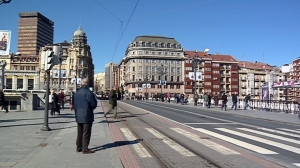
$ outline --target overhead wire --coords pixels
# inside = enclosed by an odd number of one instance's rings
[[[126,25],[118,41],[117,40],[117,44],[114,51],[111,61],[112,61],[118,48],[120,42],[123,36],[125,31],[126,31],[128,25],[134,13],[139,2],[139,0],[138,0],[130,16],[129,20],[128,20]]]
[[[124,22],[120,19],[109,10],[105,7],[99,2],[96,0],[94,1],[96,2],[103,8],[113,16],[122,23]]]

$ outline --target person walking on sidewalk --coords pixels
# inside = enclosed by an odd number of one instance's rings
[[[116,87],[112,87],[114,88],[110,91],[109,102],[110,107],[108,111],[108,113],[107,111],[104,115],[104,117],[108,116],[106,115],[112,111],[114,111],[114,118],[117,118],[117,100]]]
[[[194,98],[194,106],[197,106],[198,101],[199,97],[198,93],[196,92],[195,91]]]
[[[205,106],[203,107],[208,108],[208,97],[207,93],[204,93],[203,99],[204,103],[203,101],[204,105]]]
[[[76,92],[72,91],[70,99],[71,109],[72,112],[74,109],[74,99],[75,93]]]
[[[91,135],[92,125],[94,121],[94,110],[97,106],[97,101],[94,94],[88,87],[89,80],[86,78],[82,80],[82,84],[81,88],[77,91],[74,97],[74,101],[75,115],[77,126],[77,141],[76,139],[77,152],[81,152],[84,154],[90,154],[95,152],[93,151],[88,148],[90,141]]]
[[[250,94],[248,94],[245,98],[244,100],[245,104],[244,109],[245,111],[248,106],[249,108],[249,102],[251,98]]]
[[[216,93],[213,99],[214,99],[214,101],[215,107],[218,107],[219,102],[219,98],[217,93]]]
[[[9,112],[7,107],[5,99],[5,95],[2,89],[0,89],[0,106],[4,108],[3,109],[6,111],[7,114]]]
[[[231,109],[235,108],[233,109],[236,110],[237,110],[237,105],[238,99],[236,94],[232,94],[232,104],[233,102]]]
[[[212,97],[210,93],[208,93],[208,99],[207,108],[210,108],[211,106],[211,101]]]
[[[223,110],[223,107],[226,112],[227,110],[226,111],[227,106],[227,102],[228,102],[227,96],[224,92],[221,99],[222,99],[222,105],[221,110]]]

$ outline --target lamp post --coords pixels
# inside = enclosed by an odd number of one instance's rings
[[[144,80],[146,83],[146,90],[145,97],[147,101],[148,99],[148,94],[147,90],[148,86],[148,75],[147,75]]]
[[[58,80],[59,83],[58,86],[59,84],[58,89],[60,92],[61,88],[61,69],[62,63],[60,60],[59,67],[59,80],[58,78],[59,82]],[[62,46],[60,45],[59,57],[61,57],[62,53]]]
[[[197,88],[197,84],[196,79],[197,81],[196,72],[198,68],[198,65],[202,62],[201,57],[198,56],[197,50],[195,51],[194,52],[194,57],[192,58],[192,62],[194,74],[194,89],[193,91],[195,95]]]
[[[41,70],[40,67],[38,67],[36,68],[37,74],[37,81],[38,79],[37,83],[38,85],[37,89],[40,90],[40,74]]]
[[[78,68],[76,64],[75,66],[75,91],[77,91],[77,68]]]
[[[166,74],[166,72],[164,68],[164,66],[162,63],[161,66],[158,71],[158,73],[160,77],[161,93],[161,97],[163,93],[162,89],[163,83],[162,79],[162,75]]]

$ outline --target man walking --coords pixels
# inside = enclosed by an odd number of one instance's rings
[[[233,106],[235,111],[237,108],[237,101],[238,103],[237,95],[236,94],[232,94],[232,104],[233,102],[231,109],[233,109]]]
[[[248,109],[246,108],[249,107],[249,102],[251,98],[251,95],[249,94],[245,97],[244,101],[245,103],[244,110]]]
[[[77,91],[74,97],[74,102],[75,114],[77,125],[77,139],[76,143],[77,147],[77,152],[81,152],[84,154],[90,154],[95,152],[91,150],[88,147],[90,142],[92,126],[94,119],[94,115],[93,111],[97,106],[97,101],[92,91],[89,90],[87,86],[89,82],[87,78],[86,78],[84,79],[83,79],[81,88]]]
[[[223,92],[222,99],[222,105],[221,109],[222,111],[224,107],[225,112],[226,111],[228,99],[227,100],[227,95],[224,93]]]
[[[109,112],[114,111],[114,118],[117,118],[117,100],[116,87],[112,87],[114,88],[110,91],[109,100],[109,102],[110,106],[109,111],[104,114],[104,117],[106,117],[108,113],[111,113]]]

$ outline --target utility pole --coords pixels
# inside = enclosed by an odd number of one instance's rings
[[[62,63],[60,60],[59,69],[59,80],[58,78],[59,82],[58,86],[59,85],[58,87],[58,91],[62,90],[61,89],[61,67]],[[62,48],[60,44],[60,49],[59,54],[61,55],[59,55],[61,58],[62,54]]]
[[[196,51],[198,50],[194,51],[194,58],[193,56],[192,60],[194,75],[194,95],[196,92],[197,88],[197,84],[196,80],[197,82],[196,72],[198,68],[198,65],[202,62],[201,57],[198,56],[198,51]]]

